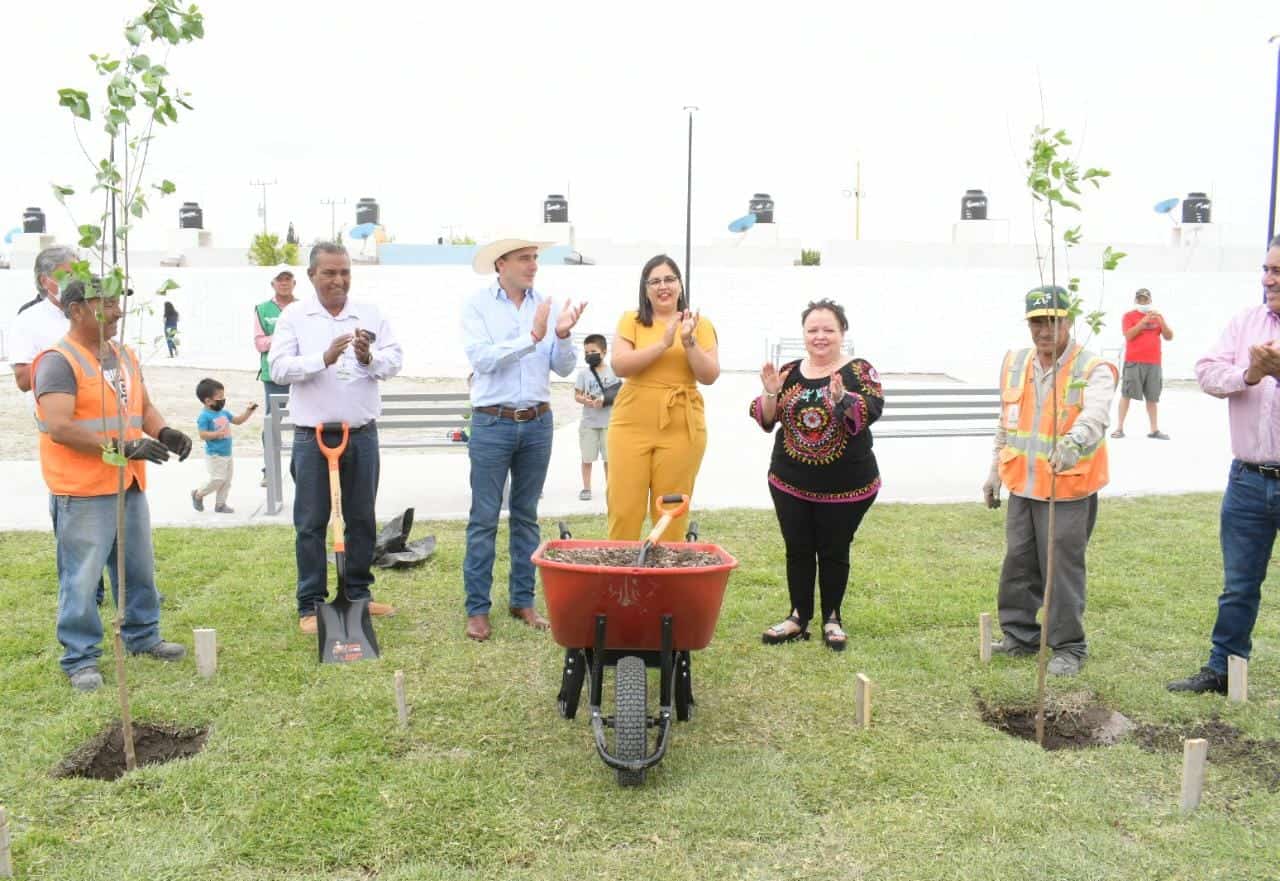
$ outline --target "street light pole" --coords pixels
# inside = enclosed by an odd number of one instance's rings
[[[320,204],[327,205],[331,208],[331,233],[329,241],[336,242],[336,206],[348,204],[345,198],[340,201],[329,199],[327,200],[321,200]]]
[[[687,112],[688,116],[687,186],[686,191],[686,223],[684,287],[686,307],[691,304],[691,205],[692,169],[693,125],[693,114],[700,108],[692,105],[686,105],[683,109]]]
[[[1280,126],[1280,48],[1277,50],[1277,71],[1276,102],[1274,116],[1271,183],[1270,194],[1268,230],[1268,246],[1276,235],[1276,212],[1278,173],[1280,169]],[[1280,38],[1279,34],[1272,36],[1269,40],[1269,44],[1276,43]]]
[[[261,206],[263,221],[263,235],[268,234],[267,213],[267,187],[279,183],[276,179],[270,181],[260,180],[251,181],[249,186],[257,186],[262,188],[262,206]]]

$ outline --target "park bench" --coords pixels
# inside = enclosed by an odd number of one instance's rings
[[[874,439],[924,437],[990,437],[994,435],[1001,406],[1000,389],[957,386],[949,386],[884,388],[885,405],[882,414],[871,430]]]
[[[454,432],[468,429],[471,406],[468,392],[454,393],[391,393],[382,395],[382,412],[377,421],[380,449],[423,448],[442,448],[465,450],[467,443],[451,439]],[[278,514],[283,504],[283,479],[282,456],[284,446],[283,431],[294,426],[288,407],[288,395],[272,395],[272,413],[266,417],[264,427],[264,453],[267,489],[266,514]]]
[[[766,358],[776,365],[781,365],[793,360],[804,358],[806,354],[803,337],[779,337],[771,340],[766,337]],[[843,353],[852,356],[854,352],[853,338],[846,336],[842,348]]]

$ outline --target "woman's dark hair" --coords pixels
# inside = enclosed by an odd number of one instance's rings
[[[164,304],[164,317],[167,319],[178,319],[178,312],[171,301],[166,301]]]
[[[825,298],[809,303],[801,313],[802,325],[813,311],[824,310],[831,312],[838,322],[843,333],[847,333],[849,326],[847,317],[844,308],[833,300]]]
[[[639,286],[639,303],[637,311],[637,318],[640,324],[647,327],[653,326],[653,308],[647,297],[647,280],[653,269],[664,264],[670,266],[681,287],[676,309],[682,311],[688,308],[687,298],[683,286],[683,280],[679,267],[672,258],[664,254],[660,254],[648,260],[641,271]]]

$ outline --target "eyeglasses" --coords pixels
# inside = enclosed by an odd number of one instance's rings
[[[669,275],[661,278],[656,277],[648,279],[646,283],[649,288],[656,288],[662,285],[672,286],[676,284],[680,281],[677,277]]]

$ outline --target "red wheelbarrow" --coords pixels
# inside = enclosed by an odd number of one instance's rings
[[[619,785],[641,785],[646,771],[663,759],[669,743],[673,704],[677,721],[689,721],[694,704],[689,654],[710,644],[730,573],[738,561],[717,545],[697,542],[697,523],[691,523],[685,542],[663,544],[668,551],[697,551],[716,556],[717,564],[692,568],[655,568],[641,565],[627,566],[581,565],[547,558],[550,550],[626,548],[643,558],[672,519],[687,511],[688,496],[663,496],[659,506],[663,516],[645,542],[573,540],[564,523],[560,523],[560,540],[543,542],[531,557],[541,574],[553,639],[566,649],[557,709],[564,719],[575,718],[584,682],[589,676],[589,704],[595,744],[602,761],[616,772]],[[605,716],[601,710],[604,668],[615,667],[615,716]],[[649,716],[646,668],[660,670],[658,714]],[[614,749],[609,750],[605,729],[614,729]],[[654,749],[649,751],[649,728],[657,729]]]

